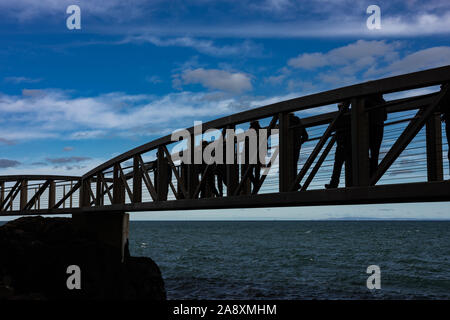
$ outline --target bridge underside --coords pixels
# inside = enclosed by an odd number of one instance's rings
[[[72,214],[80,212],[125,212],[185,210],[249,208],[303,206],[344,205],[391,203],[436,202],[450,201],[450,181],[441,181],[437,182],[425,182],[385,185],[366,187],[339,188],[324,190],[310,190],[298,192],[270,193],[246,196],[236,196],[220,198],[188,199],[122,204],[107,205],[98,207],[52,209],[21,211],[9,211],[1,214],[5,216],[30,215],[37,215]]]

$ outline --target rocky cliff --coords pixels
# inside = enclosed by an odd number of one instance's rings
[[[118,261],[115,250],[97,241],[93,235],[83,233],[74,228],[71,218],[62,218],[24,217],[9,222],[0,227],[0,299],[133,299],[166,300],[166,295],[160,270],[152,259],[144,257],[131,257],[127,252],[124,263]],[[71,274],[66,273],[69,265],[76,265],[80,268],[81,290],[73,289],[69,290],[66,283]]]

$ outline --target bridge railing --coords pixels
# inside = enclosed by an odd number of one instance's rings
[[[289,100],[242,112],[204,123],[200,134],[192,127],[187,129],[191,139],[186,143],[174,142],[169,135],[153,141],[122,154],[91,170],[80,178],[68,177],[59,180],[65,183],[71,182],[72,186],[59,201],[50,202],[47,212],[61,212],[68,199],[78,193],[77,205],[72,204],[70,210],[77,208],[85,211],[108,210],[128,210],[133,211],[154,210],[296,205],[450,200],[450,192],[442,191],[441,185],[448,186],[444,180],[443,152],[449,148],[443,141],[440,115],[449,103],[450,66],[377,80]],[[262,168],[267,174],[256,174],[255,166],[237,162],[223,165],[191,164],[182,164],[174,151],[183,147],[185,152],[201,148],[207,130],[215,129],[223,134],[224,141],[228,140],[227,129],[240,129],[245,133],[251,121],[259,121],[265,128],[278,130],[271,142],[267,158],[272,160],[270,167]],[[331,177],[330,171],[333,166],[337,126],[344,118],[348,119],[351,127],[351,148],[345,169],[345,189],[323,190],[324,182]],[[370,168],[370,135],[369,113],[377,109],[384,109],[388,115],[388,120],[384,122],[384,135],[380,153],[381,158],[375,168]],[[294,128],[289,119],[289,114],[294,112],[301,117],[301,126],[311,133],[303,145],[299,163],[293,163]],[[9,208],[10,213],[39,211],[39,206],[21,200],[19,209],[11,210],[11,204],[3,201],[2,212]],[[13,196],[20,186],[19,179],[10,182],[9,190],[2,187],[0,177],[0,189]],[[368,100],[375,95],[384,95],[385,101],[369,107]],[[240,142],[233,137],[233,148],[238,152],[246,142]],[[336,103],[349,102],[350,108],[337,110]],[[408,173],[421,171],[421,175],[417,181]],[[418,94],[413,89],[426,89],[429,94]],[[406,181],[402,182],[402,175],[406,172]],[[411,182],[426,183],[420,186]]]
[[[81,177],[68,176],[44,175],[21,175],[19,176],[0,176],[0,212],[11,212],[41,210],[47,210],[60,207],[64,209],[79,208],[78,194],[76,192],[80,185]]]

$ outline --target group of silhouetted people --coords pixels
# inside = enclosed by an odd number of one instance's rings
[[[330,181],[324,188],[338,188],[342,169],[345,163],[346,186],[352,186],[352,130],[350,108],[350,101],[345,101],[338,104],[338,108],[341,113],[333,128],[336,144],[334,156],[334,163]],[[207,198],[213,196],[223,196],[223,185],[229,186],[228,166],[236,166],[236,164],[209,164],[193,164],[189,172],[187,164],[181,164],[178,168],[179,174],[184,180],[184,184],[188,179],[188,174],[194,175],[194,185],[201,183],[198,194],[200,198]],[[374,174],[378,167],[379,155],[384,133],[384,124],[387,119],[387,112],[382,94],[375,94],[364,98],[365,110],[368,116],[369,150],[369,165],[370,175]],[[298,172],[298,165],[302,144],[309,140],[308,133],[300,118],[293,113],[288,113],[288,132],[290,136],[293,150],[290,154],[294,157],[288,162],[292,167],[288,168],[294,179]],[[155,189],[164,188],[157,193],[166,201],[172,174],[167,158],[160,156],[155,162],[154,167],[160,169],[160,174],[155,169],[155,182],[160,175],[160,182],[155,184]],[[254,190],[259,187],[261,176],[261,168],[265,165],[257,154],[256,163],[246,163],[244,169],[249,168],[250,172],[247,178]],[[450,138],[450,102],[446,101],[439,109],[444,125],[448,142]],[[260,144],[259,130],[268,129],[268,127],[263,128],[258,121],[251,121],[249,128],[256,131],[257,143],[257,152],[259,152]],[[239,194],[251,193],[252,187],[243,188]],[[226,160],[226,144],[223,142],[223,156]],[[202,141],[202,152],[209,142]],[[179,186],[178,193],[183,196]],[[272,129],[279,128],[276,124]],[[299,189],[300,183],[294,188]],[[271,136],[271,129],[267,135]],[[246,162],[250,158],[246,155]],[[450,163],[450,150],[448,156]]]

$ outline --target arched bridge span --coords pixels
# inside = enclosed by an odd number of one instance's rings
[[[237,154],[248,142],[228,135],[227,130],[242,129],[243,134],[258,121],[258,128],[265,128],[277,133],[271,136],[267,158],[272,160],[270,165],[238,163],[236,154],[234,164],[182,164],[173,147],[180,147],[180,142],[173,142],[170,135],[150,142],[122,154],[91,170],[81,177],[43,175],[0,176],[0,215],[55,214],[85,212],[138,211],[266,207],[350,204],[450,201],[450,185],[447,159],[448,145],[440,117],[449,120],[450,92],[450,66],[438,68],[367,82],[297,98],[242,112],[204,123],[199,136],[193,127],[188,129],[190,138],[183,152],[203,148],[201,133],[213,129],[221,133]],[[342,181],[336,180],[338,165],[345,167]],[[380,121],[374,120],[375,114],[384,114],[388,116]],[[380,137],[378,146],[373,137]],[[344,103],[340,109],[336,107],[338,103]],[[244,159],[249,157],[247,147]]]

